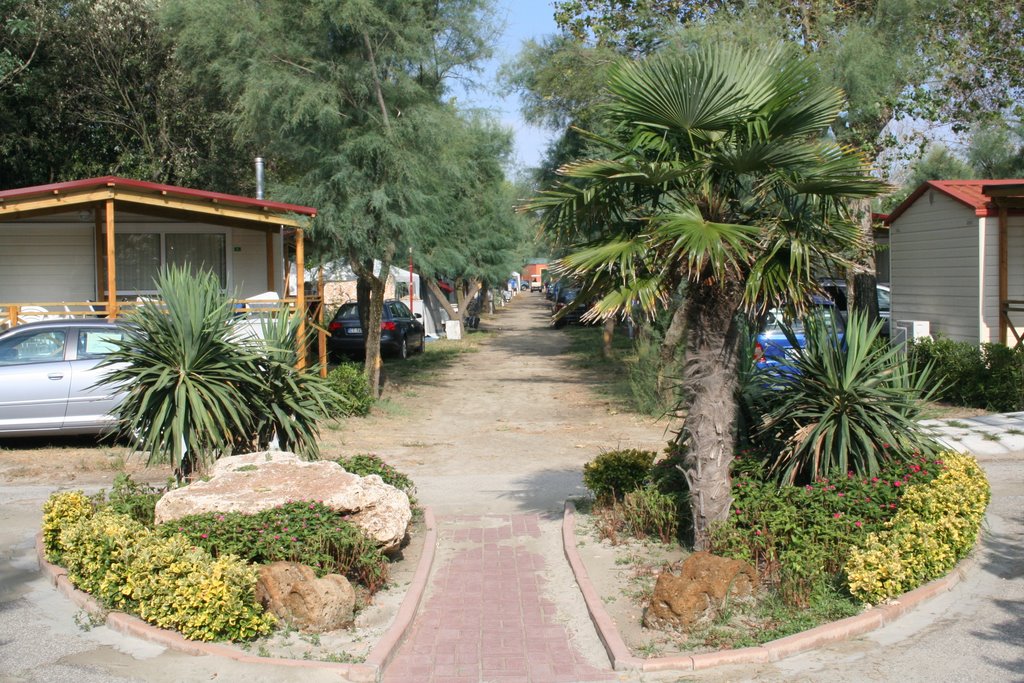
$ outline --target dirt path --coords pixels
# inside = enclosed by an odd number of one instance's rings
[[[622,412],[595,392],[592,384],[601,380],[571,366],[565,352],[569,342],[562,332],[547,327],[548,306],[540,294],[523,293],[481,326],[487,332],[478,352],[461,355],[458,367],[450,368],[432,382],[412,387],[414,396],[402,398],[399,413],[408,410],[408,415],[376,415],[366,420],[350,420],[341,433],[326,436],[326,449],[347,454],[372,451],[411,476],[417,485],[420,499],[439,514],[526,513],[560,516],[564,498],[585,493],[581,483],[581,465],[605,449],[638,447],[660,450],[668,437],[663,422]]]

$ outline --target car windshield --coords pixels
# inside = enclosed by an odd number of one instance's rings
[[[350,302],[342,305],[339,309],[335,316],[335,319],[359,319],[358,304],[354,302]]]

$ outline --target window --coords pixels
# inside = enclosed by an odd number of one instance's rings
[[[115,256],[116,274],[119,291],[155,291],[155,280],[161,265],[161,235],[157,233],[117,234],[115,241]]]
[[[63,361],[66,336],[66,331],[62,329],[48,329],[12,336],[0,342],[0,365],[12,365]]]
[[[222,233],[121,233],[116,236],[115,244],[116,274],[119,294],[155,292],[155,280],[162,265],[188,266],[193,272],[200,270],[211,271],[216,274],[223,288],[227,289],[227,263],[226,234]]]
[[[80,329],[78,334],[77,353],[77,360],[102,358],[116,349],[116,342],[121,340],[124,336],[122,330],[106,328],[98,328],[94,329]]]
[[[165,235],[166,251],[165,261],[168,265],[187,266],[193,272],[200,270],[211,271],[218,276],[222,289],[227,287],[225,234],[201,234],[169,233]]]

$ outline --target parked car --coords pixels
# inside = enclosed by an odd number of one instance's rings
[[[532,275],[530,282],[530,292],[539,292],[543,290],[544,285],[541,279],[541,275]]]
[[[847,281],[840,279],[823,279],[818,282],[835,304],[845,322],[847,320],[848,312]],[[876,288],[879,316],[882,321],[881,336],[888,338],[890,334],[891,294],[889,285],[877,283]]]
[[[754,356],[758,366],[764,368],[778,367],[789,368],[789,360],[796,355],[793,340],[802,349],[806,342],[804,325],[806,320],[796,319],[788,322],[788,326],[793,338],[788,337],[785,329],[786,321],[781,309],[771,309],[768,314],[765,324],[757,336],[754,351]],[[824,297],[814,297],[809,315],[818,317],[824,324],[835,327],[841,341],[845,328],[845,322],[832,300]]]
[[[556,319],[554,323],[554,327],[561,327],[567,324],[579,324],[582,316],[587,311],[587,306],[581,302],[578,301],[579,289],[567,286],[561,286],[558,290],[552,308],[552,314],[557,315],[565,308],[571,309],[560,318]]]
[[[412,350],[423,352],[425,341],[424,328],[420,314],[413,314],[405,303],[399,300],[393,299],[384,301],[381,325],[381,350],[405,359]],[[366,333],[362,328],[356,302],[347,302],[340,307],[329,325],[328,347],[333,356],[365,354]]]
[[[124,328],[114,322],[104,320],[53,319],[17,326],[0,334],[0,437],[16,437],[49,434],[96,434],[111,431],[116,427],[116,419],[112,414],[123,399],[125,393],[109,386],[95,386],[108,370],[96,367],[114,348],[113,341],[123,338]]]

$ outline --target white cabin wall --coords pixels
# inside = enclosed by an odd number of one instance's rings
[[[929,189],[892,224],[890,232],[890,280],[892,291],[892,320],[894,325],[901,320],[924,320],[929,321],[932,335],[939,334],[952,339],[977,343],[980,337],[980,310],[979,219],[972,209],[933,189]]]

